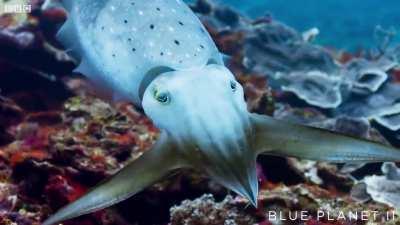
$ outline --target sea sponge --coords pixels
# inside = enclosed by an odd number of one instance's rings
[[[353,92],[360,94],[370,94],[375,92],[388,80],[388,76],[387,72],[398,64],[384,57],[381,58],[374,61],[370,61],[363,58],[359,59],[354,59],[352,60],[344,66],[344,70],[343,79],[347,79],[348,81],[352,83]]]
[[[357,95],[352,97],[340,106],[334,113],[341,115],[346,115],[352,117],[363,117],[371,119],[388,115],[392,115],[396,112],[393,108],[400,99],[400,85],[395,84],[391,83],[385,83],[378,91],[372,94],[364,96]]]
[[[341,81],[338,77],[330,76],[324,72],[318,71],[309,71],[307,72],[294,72],[289,74],[285,76],[278,76],[287,83],[281,86],[282,90],[289,92],[295,93],[299,98],[305,101],[309,104],[323,108],[335,108],[339,106],[342,102],[342,97],[340,89],[341,85]]]
[[[385,110],[383,115],[379,116],[375,116],[374,119],[381,125],[393,131],[397,131],[400,130],[400,103],[399,103],[389,107]]]

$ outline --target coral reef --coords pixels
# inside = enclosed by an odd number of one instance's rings
[[[76,199],[92,187],[138,157],[152,145],[158,136],[158,131],[140,110],[128,103],[111,104],[97,98],[90,84],[81,76],[72,72],[77,62],[65,53],[55,39],[56,27],[67,18],[62,9],[52,8],[43,11],[39,8],[43,1],[32,1],[32,13],[21,15],[0,15],[0,224],[37,224],[62,206]],[[206,0],[199,0],[191,6],[201,19],[224,54],[226,63],[243,86],[250,111],[273,116],[277,118],[327,129],[400,147],[400,67],[400,48],[380,48],[379,54],[365,52],[359,54],[330,49],[313,44],[312,39],[318,38],[316,29],[301,33],[268,16],[253,20],[244,17],[228,7]],[[268,217],[270,211],[282,211],[286,219],[292,211],[308,210],[310,214],[307,221],[287,221],[280,224],[302,224],[311,225],[356,224],[347,217],[330,221],[326,214],[318,219],[318,209],[337,217],[339,212],[374,210],[382,213],[398,208],[399,173],[395,164],[377,164],[339,165],[262,155],[258,161],[258,173],[261,186],[258,210],[251,207],[246,200],[230,193],[198,171],[179,171],[172,177],[157,184],[118,206],[70,221],[64,224],[169,224],[173,225],[240,224],[279,224]],[[391,222],[381,216],[358,224],[399,224],[397,215]]]
[[[372,199],[375,201],[387,204],[396,208],[397,210],[400,206],[399,202],[400,184],[400,171],[394,163],[384,163],[381,168],[383,175],[380,176],[378,175],[367,176],[359,183],[353,188],[359,193],[357,196],[358,198],[362,197],[364,199]]]

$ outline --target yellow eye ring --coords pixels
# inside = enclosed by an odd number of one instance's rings
[[[156,88],[154,91],[154,98],[160,103],[165,105],[170,103],[171,99],[170,95],[168,91],[158,91]]]

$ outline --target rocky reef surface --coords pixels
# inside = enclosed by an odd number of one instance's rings
[[[92,187],[138,157],[157,140],[158,131],[139,109],[128,103],[110,104],[95,97],[91,85],[81,76],[72,72],[76,62],[66,54],[54,37],[57,29],[67,16],[61,9],[53,8],[41,11],[41,0],[32,0],[31,14],[0,15],[0,224],[37,224],[61,207],[79,197]],[[249,109],[254,112],[270,115],[282,119],[332,130],[400,147],[400,47],[388,47],[388,37],[382,34],[382,44],[371,50],[354,53],[317,46],[312,41],[317,37],[318,29],[299,32],[268,16],[253,20],[243,17],[231,9],[205,0],[199,0],[191,6],[205,24],[226,59],[226,63],[244,87]],[[262,155],[258,159],[258,167],[260,187],[259,206],[256,210],[244,199],[229,192],[197,171],[178,171],[172,176],[151,187],[134,197],[113,207],[70,221],[63,224],[107,225],[145,224],[197,225],[298,224],[314,225],[353,224],[399,224],[400,173],[395,163],[340,165]],[[295,212],[309,211],[308,220],[271,220],[270,211],[281,212],[287,218]],[[377,211],[379,215],[360,221],[351,220],[348,212],[360,212]],[[388,218],[386,212],[393,212],[393,216]]]

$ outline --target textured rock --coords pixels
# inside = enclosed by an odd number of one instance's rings
[[[366,189],[368,194],[371,195],[371,198],[378,202],[384,203],[394,207],[398,209],[400,208],[400,203],[399,205],[400,199],[399,195],[400,191],[400,181],[394,181],[389,180],[385,177],[381,176],[372,176],[364,178],[364,182],[367,184]]]
[[[208,194],[201,197],[192,201],[188,200],[184,201],[181,205],[173,207],[170,211],[171,215],[171,225],[246,225],[254,223],[254,219],[250,216],[246,215],[243,210],[240,206],[231,196],[227,196],[222,202],[217,203],[213,197],[213,196]]]
[[[363,179],[362,182],[353,188],[353,198],[360,200],[367,200],[370,198],[377,202],[380,202],[396,208],[396,209],[400,209],[400,199],[399,195],[400,191],[400,169],[393,163],[384,163],[381,168],[383,175],[380,176],[376,175],[368,176]]]

